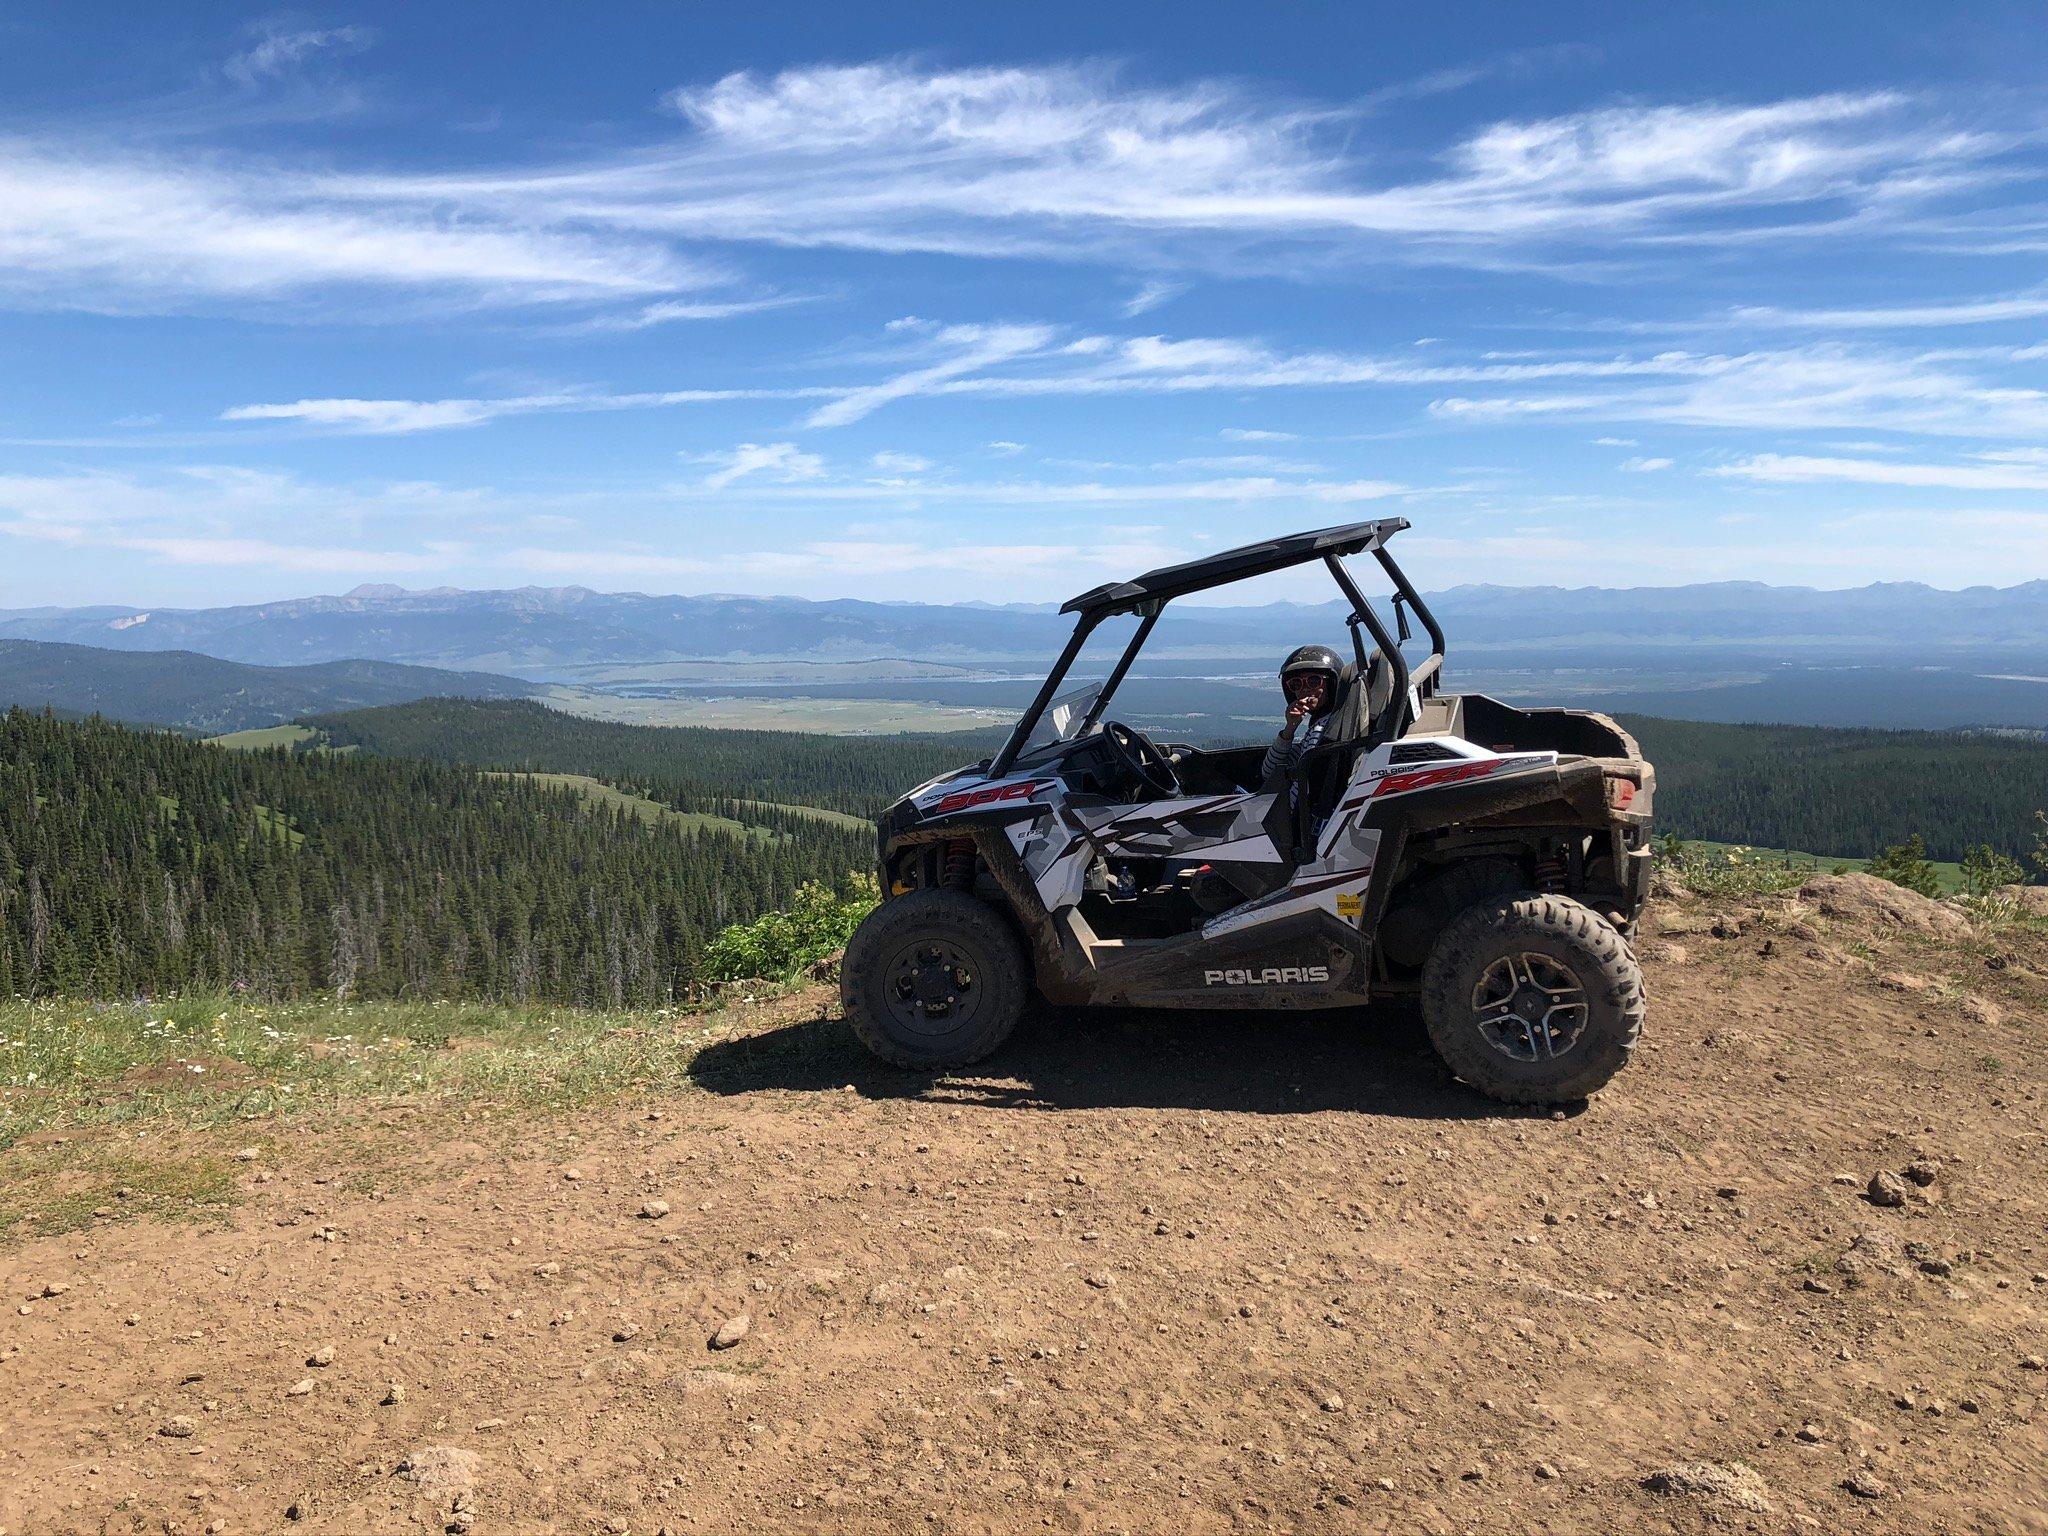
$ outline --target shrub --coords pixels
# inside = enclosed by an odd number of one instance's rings
[[[1997,852],[1988,845],[1980,845],[1967,851],[1961,865],[1964,901],[1979,918],[2006,922],[2019,914],[2019,903],[2013,896],[2005,893],[2005,888],[2017,886],[2026,873],[2019,861]]]
[[[1906,842],[1885,848],[1868,862],[1865,872],[1934,899],[1940,894],[1939,880],[1933,864],[1927,859],[1924,839],[1916,832]]]
[[[1812,860],[1801,861],[1784,854],[1761,854],[1744,846],[1719,849],[1683,842],[1675,834],[1665,834],[1657,843],[1657,858],[1669,866],[1686,887],[1706,897],[1743,897],[1769,894],[1795,888],[1816,873]]]
[[[788,980],[845,945],[852,932],[879,900],[874,877],[856,874],[843,881],[837,889],[810,882],[799,888],[787,911],[772,911],[751,922],[728,926],[711,941],[704,953],[701,972],[708,979],[721,982],[745,979]]]

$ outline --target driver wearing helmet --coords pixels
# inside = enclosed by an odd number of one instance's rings
[[[1342,662],[1330,647],[1312,644],[1295,649],[1284,661],[1279,676],[1286,702],[1285,724],[1268,747],[1262,763],[1261,782],[1266,790],[1277,790],[1281,782],[1291,778],[1308,753],[1320,743],[1336,705]],[[1300,785],[1297,779],[1289,785],[1290,806],[1298,804]]]

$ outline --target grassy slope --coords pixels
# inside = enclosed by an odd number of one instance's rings
[[[683,812],[654,800],[620,790],[588,775],[563,773],[492,773],[492,777],[524,779],[551,787],[575,789],[589,804],[624,810],[651,824],[668,823],[688,831],[714,830],[754,836],[757,840],[766,841],[771,835],[766,829],[750,828],[737,820],[709,814]]]
[[[313,738],[317,734],[312,728],[298,724],[283,724],[235,731],[207,738],[214,745],[236,750],[260,750],[294,747]]]

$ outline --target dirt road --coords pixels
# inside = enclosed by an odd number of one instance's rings
[[[110,1223],[0,1256],[0,1524],[9,1532],[751,1531],[2048,1531],[2048,967],[2040,934],[1962,942],[1891,925],[1851,902],[1835,917],[1777,900],[1759,917],[1671,907],[1646,952],[1653,1005],[1644,1053],[1605,1095],[1571,1116],[1502,1111],[1448,1082],[1415,1038],[1342,1021],[1124,1018],[1041,1021],[981,1075],[927,1087],[868,1063],[813,992],[753,1010],[697,1059],[699,1092],[531,1123],[430,1124],[404,1104],[351,1123],[275,1129],[246,1166],[247,1200],[220,1224]],[[1895,1174],[1902,1205],[1873,1204],[1868,1181]]]

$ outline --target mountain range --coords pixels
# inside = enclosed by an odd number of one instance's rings
[[[476,591],[368,586],[343,594],[222,608],[151,609],[117,606],[0,610],[0,636],[139,652],[184,651],[266,667],[371,659],[551,679],[594,665],[773,658],[844,661],[905,657],[970,666],[1040,660],[1056,647],[1072,623],[1050,607],[919,604],[761,596],[663,596],[572,587]],[[1658,588],[1454,587],[1427,597],[1458,650],[1510,651],[1623,645],[1671,650],[1699,647],[1852,658],[1902,657],[1953,647],[2020,658],[2048,655],[2048,580],[2004,588],[1939,589],[1912,582],[1834,590],[1729,582]],[[1335,602],[1232,607],[1180,604],[1170,608],[1148,657],[1262,655],[1342,625]]]

